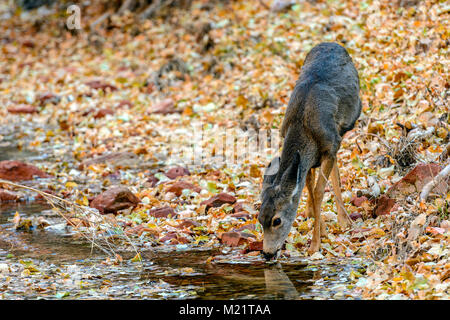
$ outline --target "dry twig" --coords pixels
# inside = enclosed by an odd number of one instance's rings
[[[9,185],[15,187],[29,190],[40,194],[53,208],[53,209],[71,225],[74,225],[70,221],[70,217],[61,212],[61,209],[71,212],[77,211],[84,216],[90,215],[94,216],[96,221],[100,221],[109,227],[115,227],[110,225],[96,210],[89,207],[82,206],[70,201],[34,188],[11,182],[6,180],[0,179],[0,183]],[[105,253],[113,257],[117,256],[113,246],[108,240],[107,237],[102,237],[106,246],[99,244],[97,236],[95,232],[97,228],[85,231],[81,230],[74,226],[75,230],[79,232],[84,238],[90,242],[92,247],[96,247]],[[125,239],[132,247],[134,251],[138,254],[138,252],[135,246],[129,237],[124,232],[122,235]],[[91,222],[92,219],[87,219]]]

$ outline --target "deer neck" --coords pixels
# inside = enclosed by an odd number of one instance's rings
[[[283,145],[280,162],[279,177],[285,172],[292,162],[296,152],[299,151],[301,156],[300,161],[301,170],[302,174],[301,179],[301,186],[300,192],[303,188],[305,181],[307,172],[316,164],[319,157],[317,143],[301,130],[290,127],[287,133]]]

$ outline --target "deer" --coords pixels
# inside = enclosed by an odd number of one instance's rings
[[[314,218],[313,234],[308,253],[312,254],[320,250],[321,237],[327,234],[325,222],[320,216],[321,205],[328,178],[330,178],[335,197],[338,224],[343,228],[347,228],[351,223],[342,199],[337,154],[344,134],[353,128],[361,113],[362,105],[359,95],[360,85],[358,73],[349,54],[345,48],[335,42],[323,42],[312,48],[305,58],[299,77],[291,94],[281,127],[281,136],[283,140],[281,155],[274,158],[266,168],[262,182],[261,203],[258,218],[263,230],[263,249],[262,253],[266,260],[276,259],[289,234],[296,216],[302,192],[306,184],[308,195],[306,206],[306,216]]]

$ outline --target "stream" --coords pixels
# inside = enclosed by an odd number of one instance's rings
[[[51,211],[45,203],[4,204],[0,208],[0,264],[9,266],[9,272],[0,272],[0,298],[5,299],[37,299],[41,298],[98,299],[114,298],[123,299],[322,299],[355,299],[359,298],[347,285],[350,273],[361,268],[359,260],[311,262],[293,259],[272,265],[267,264],[258,257],[254,261],[235,258],[224,248],[207,248],[183,246],[168,246],[142,252],[143,263],[129,262],[134,253],[120,252],[124,259],[121,265],[110,265],[103,263],[107,257],[104,253],[91,249],[90,244],[67,229],[47,227],[46,230],[15,231],[11,219],[16,211],[28,216],[41,215]],[[215,263],[205,263],[210,256],[216,256]]]
[[[141,250],[142,262],[131,262],[136,252],[118,252],[124,258],[120,264],[113,264],[104,253],[91,247],[90,243],[71,230],[57,213],[53,212],[50,205],[31,197],[22,202],[0,203],[0,299],[274,299],[360,299],[349,280],[353,272],[362,272],[365,268],[364,261],[357,257],[344,259],[312,261],[304,258],[283,259],[274,264],[267,263],[260,257],[251,257],[239,254],[239,249],[232,250],[224,246],[204,247],[197,245],[170,245]],[[0,160],[45,161],[55,161],[51,154],[19,148],[16,142],[18,129],[0,133]],[[43,229],[16,230],[12,221],[17,211],[23,219],[43,217],[53,223]],[[207,262],[213,257],[213,262]]]

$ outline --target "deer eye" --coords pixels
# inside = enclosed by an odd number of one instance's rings
[[[275,227],[281,224],[281,219],[279,218],[277,218],[273,220],[272,225]]]

